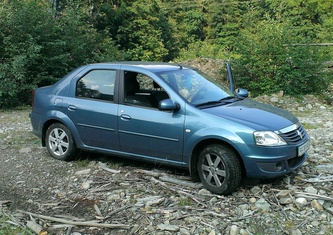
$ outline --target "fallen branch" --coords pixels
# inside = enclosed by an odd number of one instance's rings
[[[28,221],[26,225],[28,225],[26,226],[37,234],[40,234],[43,230],[42,226],[38,224],[34,221],[30,220],[31,221]]]
[[[300,192],[296,192],[295,195],[295,197],[303,197],[313,199],[320,199],[328,201],[332,201],[333,203],[333,197],[331,197],[320,195],[308,193]]]
[[[174,178],[164,176],[159,178],[159,179],[163,181],[175,184],[184,186],[198,189],[199,188],[203,187],[202,186],[200,183],[196,183],[183,180],[181,180]]]
[[[0,201],[0,206],[4,204],[8,204],[13,202],[11,201],[7,201],[9,200],[5,201]]]
[[[78,226],[98,227],[103,228],[116,228],[129,229],[130,227],[129,225],[121,224],[111,224],[105,223],[87,222],[83,222],[71,221],[57,218],[33,213],[20,210],[18,210],[19,212],[32,216],[39,218],[56,222],[66,224]]]
[[[132,206],[127,205],[129,206],[124,206],[119,208],[115,210],[110,212],[104,219],[107,219],[111,217],[115,214],[119,213],[119,212],[127,209],[131,207]]]
[[[189,193],[179,190],[177,190],[168,186],[167,184],[153,177],[151,177],[151,181],[156,184],[158,184],[165,188],[166,188],[179,194],[188,196],[189,197],[194,201],[201,205],[205,206],[206,208],[206,206],[202,201],[201,203],[200,199]]]
[[[158,177],[166,175],[165,173],[150,171],[139,169],[134,171],[137,173],[139,173],[144,174],[149,176]]]
[[[329,182],[333,181],[333,176],[329,176],[325,177],[320,177],[308,179],[305,179],[304,181],[313,183],[320,182]]]
[[[121,172],[120,170],[115,170],[107,167],[106,164],[99,162],[99,168],[100,168],[113,174],[117,174]]]

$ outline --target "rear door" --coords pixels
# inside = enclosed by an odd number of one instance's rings
[[[93,69],[84,74],[84,75],[75,82],[75,97],[68,98],[67,114],[74,123],[82,141],[85,145],[104,149],[119,150],[119,142],[117,132],[117,116],[118,104],[115,103],[115,98],[116,70],[110,69]]]

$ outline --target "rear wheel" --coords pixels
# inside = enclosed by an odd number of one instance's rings
[[[231,149],[227,147],[222,145],[214,144],[215,145],[210,145],[204,148],[200,154],[198,159],[197,166],[199,176],[204,187],[213,193],[218,194],[228,194],[232,192],[240,185],[241,177],[241,166],[238,158],[235,152]]]
[[[46,147],[51,156],[56,159],[61,160],[70,160],[75,158],[77,154],[77,150],[73,137],[71,133],[66,126],[60,123],[55,123],[51,125],[50,125],[46,132]]]

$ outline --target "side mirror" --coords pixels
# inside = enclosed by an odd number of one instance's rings
[[[158,106],[159,110],[168,111],[178,111],[180,109],[180,105],[178,103],[174,103],[171,99],[167,99],[160,101],[160,102]]]
[[[249,93],[246,89],[240,88],[236,90],[236,94],[241,97],[246,98],[249,96]]]

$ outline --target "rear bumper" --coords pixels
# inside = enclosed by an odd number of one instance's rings
[[[44,115],[39,114],[35,112],[31,112],[29,115],[29,116],[33,131],[34,134],[41,139],[42,137],[42,131],[44,120],[45,119]]]

